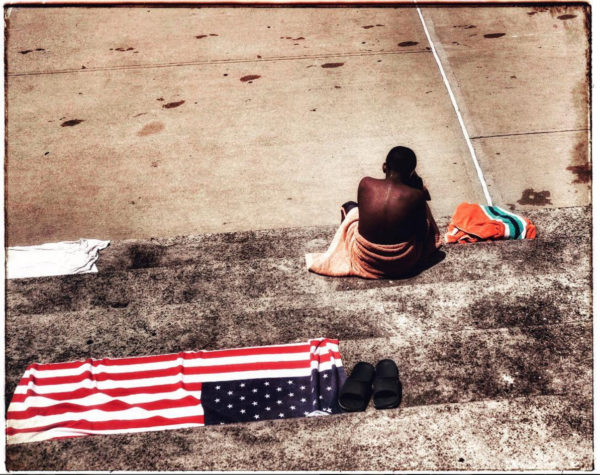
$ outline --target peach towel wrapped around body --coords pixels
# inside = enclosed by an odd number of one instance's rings
[[[424,241],[418,240],[415,236],[407,241],[396,244],[386,245],[371,243],[358,233],[359,213],[358,207],[352,208],[348,213],[338,229],[326,253],[312,253],[305,256],[307,267],[309,271],[328,276],[356,276],[369,279],[375,279],[401,276],[410,272],[419,264],[428,258],[442,243],[438,228],[426,203],[426,212],[427,228]]]

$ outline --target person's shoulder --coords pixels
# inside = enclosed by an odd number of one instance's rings
[[[359,189],[364,188],[369,188],[375,186],[377,186],[378,183],[382,181],[382,180],[367,176],[365,176],[360,180],[359,185]]]
[[[402,196],[409,201],[415,205],[420,205],[426,201],[426,195],[424,191],[413,187],[404,185],[402,188]]]

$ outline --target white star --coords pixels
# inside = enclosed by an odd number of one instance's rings
[[[220,385],[214,387],[216,388],[214,389],[219,390],[220,389]]]
[[[269,382],[265,382],[264,384],[265,386],[269,386],[271,384]]]
[[[266,393],[265,398],[269,399],[267,398],[270,398],[270,396],[271,395],[267,394]]]
[[[217,403],[221,401],[219,400],[221,399],[217,398],[215,399],[215,403]]]
[[[323,378],[326,379],[328,378],[328,375],[327,374],[323,374]]]
[[[256,419],[259,419],[259,415],[254,415],[255,420]]]
[[[232,395],[233,393],[233,391],[228,391],[228,395]]]
[[[245,383],[241,383],[240,386],[241,387],[245,387]]]
[[[283,388],[279,387],[277,389],[278,392],[282,391],[282,389]]]
[[[240,413],[244,414],[246,412],[243,408],[242,410],[241,408]]]
[[[292,405],[291,407],[290,405],[290,409],[292,410],[295,410],[296,407]]]
[[[254,393],[256,393],[258,390],[256,388],[251,391]]]
[[[293,397],[294,395],[294,393],[289,393],[288,395],[289,397]]]
[[[331,389],[331,386],[329,386],[325,389],[327,389],[327,391],[331,391],[332,387]]]
[[[224,425],[225,423],[224,422],[220,422],[220,425]]]
[[[301,401],[302,402],[306,402],[306,398],[302,398]]]
[[[321,395],[319,395],[319,399],[323,399],[323,396]]]
[[[317,400],[314,400],[313,403],[313,405],[316,405],[317,404]]]
[[[283,401],[279,400],[278,399],[277,404],[282,404],[282,402]]]
[[[259,404],[255,401],[251,404],[255,406]]]
[[[294,382],[292,380],[288,380],[288,384],[292,385],[291,384]]]
[[[270,407],[266,407],[265,409],[266,411],[270,411],[272,409]]]
[[[279,417],[283,418],[285,416],[283,415],[285,414],[281,413],[280,412]]]
[[[303,390],[305,389],[305,386],[301,386],[300,389]]]
[[[228,406],[227,407],[231,409],[233,406],[232,404],[228,404]]]
[[[244,396],[240,396],[240,400],[243,400],[241,401],[245,400],[245,397]]]

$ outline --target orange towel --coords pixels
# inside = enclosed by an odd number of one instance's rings
[[[466,203],[459,204],[448,227],[445,239],[447,243],[466,243],[487,240],[510,239],[534,239],[536,235],[536,227],[525,217],[508,211],[497,206],[488,206]]]
[[[330,276],[356,276],[371,279],[402,276],[408,273],[429,256],[442,244],[438,228],[426,203],[427,223],[427,229],[425,242],[419,241],[414,237],[409,241],[396,244],[384,245],[371,243],[359,234],[358,229],[359,215],[358,208],[354,208],[349,212],[337,231],[328,249],[325,253],[306,254],[306,263],[308,270],[320,274]]]

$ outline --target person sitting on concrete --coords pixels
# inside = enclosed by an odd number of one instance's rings
[[[327,276],[356,276],[373,279],[405,276],[417,269],[442,245],[440,234],[427,203],[430,199],[429,193],[416,171],[416,157],[413,151],[406,147],[399,146],[391,149],[383,165],[384,179],[365,177],[361,180],[358,189],[358,202],[348,202],[342,205],[342,222],[328,250],[321,254],[306,254],[307,270]]]

